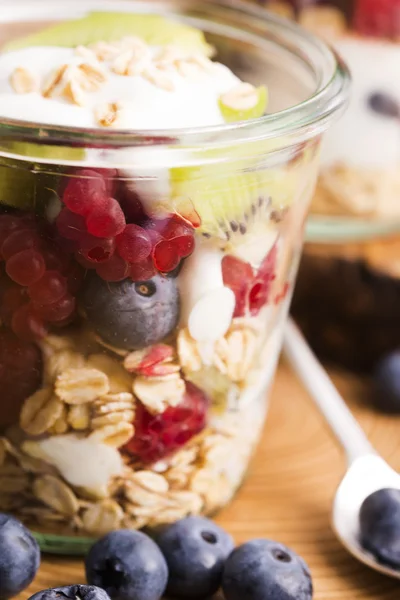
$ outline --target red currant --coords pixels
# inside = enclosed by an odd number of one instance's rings
[[[67,279],[56,271],[47,271],[39,280],[28,288],[28,293],[34,304],[45,305],[51,304],[61,299],[67,293]]]
[[[3,259],[8,260],[12,256],[23,250],[31,248],[37,249],[40,245],[40,239],[38,235],[35,231],[22,229],[17,229],[8,235],[1,246],[1,252]]]
[[[138,401],[134,423],[135,429],[135,435],[125,447],[126,452],[137,457],[145,464],[156,462],[176,451],[204,429],[207,423],[207,413],[209,405],[209,400],[201,390],[191,383],[186,382],[186,392],[182,401],[178,406],[168,408],[161,414],[152,414]]]
[[[25,304],[15,311],[12,318],[11,325],[13,332],[21,339],[27,341],[36,341],[43,338],[47,334],[47,330],[41,317],[35,312],[30,304]]]
[[[180,261],[180,257],[179,252],[173,240],[164,240],[157,243],[153,250],[153,260],[156,267],[159,271],[165,273],[173,271],[178,265]]]
[[[152,248],[151,240],[144,228],[134,224],[128,224],[122,233],[117,237],[117,245],[118,251],[121,257],[130,263],[140,263],[150,255]]]
[[[114,254],[116,243],[114,238],[100,238],[87,234],[82,240],[80,244],[80,253],[89,263],[96,264],[104,262],[110,259]]]
[[[55,303],[43,306],[39,306],[35,307],[35,311],[38,316],[44,319],[48,322],[59,322],[64,320],[71,316],[75,309],[76,303],[75,299],[71,294],[66,294],[65,296]]]
[[[17,283],[24,286],[30,286],[41,278],[45,271],[45,263],[41,254],[33,249],[28,249],[13,255],[6,263],[6,271],[10,278]]]
[[[194,235],[183,235],[170,240],[175,246],[176,250],[181,258],[188,257],[194,250],[195,244]]]
[[[5,214],[0,215],[0,245],[10,233],[21,227],[21,219],[13,215]]]
[[[97,207],[92,210],[86,220],[87,231],[96,237],[105,238],[115,237],[124,230],[126,224],[124,214],[118,202],[112,198],[108,198],[107,202],[104,207],[101,208]]]
[[[150,256],[140,263],[134,263],[130,266],[129,271],[129,275],[133,281],[145,281],[155,276],[156,272],[153,261]]]
[[[96,271],[101,278],[106,281],[116,282],[121,281],[129,276],[129,265],[121,257],[116,254],[114,254],[109,260],[102,263],[97,266]]]
[[[102,176],[98,173],[92,170],[87,169],[83,169],[76,178],[70,178],[63,195],[63,201],[69,210],[81,216],[86,216],[95,208],[102,208],[106,201],[106,185]]]

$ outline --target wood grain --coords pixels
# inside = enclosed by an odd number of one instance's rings
[[[306,393],[291,373],[287,365],[281,364],[272,393],[273,400],[263,439],[250,468],[248,477],[232,504],[219,514],[217,520],[232,533],[238,543],[257,537],[271,537],[291,546],[306,559],[312,570],[315,587],[315,600],[398,600],[400,587],[399,583],[374,573],[349,556],[336,540],[330,528],[330,509],[332,497],[345,469],[343,456]],[[347,399],[371,441],[394,468],[400,469],[400,418],[383,416],[373,413],[363,401],[367,386],[355,378],[337,373],[332,374],[339,389]],[[38,576],[30,588],[20,596],[21,600],[38,590],[46,587],[84,582],[82,561],[45,556]]]

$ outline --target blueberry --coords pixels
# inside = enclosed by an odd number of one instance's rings
[[[95,543],[87,555],[85,563],[87,581],[91,584],[103,588],[113,600],[159,600],[166,588],[168,577],[167,563],[157,545],[147,536],[141,532],[130,530],[119,530],[108,534]]]
[[[75,584],[77,585],[64,586],[57,588],[51,588],[40,591],[29,598],[29,600],[63,600],[64,598],[67,600],[110,600],[106,592],[100,588],[95,586]]]
[[[40,561],[40,550],[36,541],[26,527],[16,519],[6,514],[0,514],[0,598],[3,600],[16,595],[27,587],[33,580],[39,567]]]
[[[262,539],[256,539],[244,544],[236,549],[227,560],[223,575],[222,587],[226,600],[311,600],[313,596],[313,587],[310,572],[305,562],[295,553],[284,545],[273,541]]]
[[[134,282],[128,279],[116,283],[106,282],[93,273],[88,275],[81,298],[81,304],[88,320],[100,337],[107,343],[119,348],[130,350],[140,349],[160,341],[173,331],[179,321],[179,295],[175,278],[158,275],[149,280],[141,282]]]
[[[395,568],[400,568],[400,490],[396,489],[381,489],[367,497],[361,507],[359,515],[360,535],[360,540],[363,547],[374,555],[381,562]]]
[[[373,376],[373,381],[372,400],[375,406],[381,410],[393,414],[400,413],[400,350],[384,356],[378,363],[375,368]]]
[[[234,547],[234,543],[230,535],[210,520],[200,517],[188,517],[166,528],[159,536],[157,541],[166,559],[169,570],[169,577],[167,590],[170,595],[177,598],[204,598],[210,596],[216,592],[220,586],[224,564],[226,559]]]

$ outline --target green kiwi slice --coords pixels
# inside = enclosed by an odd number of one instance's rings
[[[249,120],[261,117],[265,112],[268,102],[268,91],[266,86],[261,86],[256,89],[257,93],[257,101],[255,105],[247,109],[235,109],[225,104],[222,96],[219,100],[219,107],[225,122],[229,123]]]
[[[203,32],[186,24],[154,14],[141,14],[113,12],[93,12],[80,19],[63,22],[22,38],[18,38],[5,45],[4,49],[8,51],[33,46],[54,46],[75,47],[81,45],[87,45],[100,41],[112,42],[127,36],[138,36],[151,45],[165,45],[173,43],[190,51],[202,52],[207,55],[212,54],[212,47],[206,42]]]
[[[233,245],[242,242],[245,235],[256,230],[262,235],[262,228],[269,225],[269,220],[272,213],[282,213],[297,200],[307,182],[313,183],[317,170],[316,163],[318,156],[304,149],[298,161],[268,168],[265,163],[265,157],[280,147],[280,142],[273,139],[225,149],[225,162],[220,162],[221,150],[217,154],[212,150],[204,153],[206,164],[175,168],[170,169],[170,180],[172,200],[176,205],[185,200],[190,200],[202,221],[198,231],[205,236],[227,240]],[[215,156],[216,162],[211,162]]]

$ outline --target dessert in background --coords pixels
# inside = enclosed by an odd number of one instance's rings
[[[348,368],[368,372],[382,356],[400,347],[400,139],[400,38],[399,3],[395,0],[352,0],[337,2],[272,2],[267,4],[273,11],[296,19],[307,28],[330,42],[350,67],[354,79],[349,109],[327,134],[321,147],[321,170],[312,204],[305,246],[292,308],[293,313],[318,354]]]

